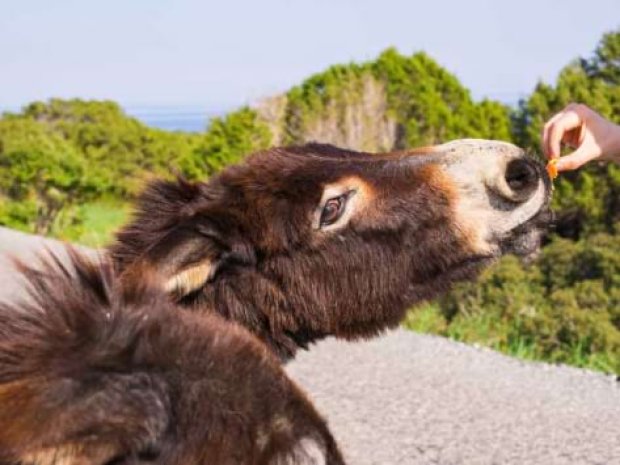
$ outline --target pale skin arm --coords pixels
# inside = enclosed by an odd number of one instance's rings
[[[542,135],[542,148],[547,158],[551,160],[560,157],[561,144],[565,144],[576,150],[558,159],[557,166],[558,171],[574,170],[595,159],[620,162],[620,125],[617,125],[606,119],[585,105],[572,103],[554,116],[545,124]]]

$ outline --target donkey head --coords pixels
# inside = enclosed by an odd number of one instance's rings
[[[270,345],[283,359],[292,356],[297,348],[329,334],[347,338],[368,337],[399,323],[408,307],[447,290],[454,281],[473,278],[480,269],[506,252],[527,255],[537,250],[541,229],[549,219],[550,183],[544,169],[512,144],[493,141],[464,140],[419,150],[381,154],[358,153],[318,144],[269,150],[255,154],[204,183],[156,181],[142,195],[133,221],[120,232],[111,252],[120,270],[139,260],[155,266],[166,278],[166,287],[179,303],[198,310],[212,311],[244,325]]]

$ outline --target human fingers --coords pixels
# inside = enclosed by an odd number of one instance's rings
[[[558,159],[556,165],[557,171],[569,171],[577,169],[598,156],[599,155],[596,151],[584,144],[581,145],[581,146],[571,153]]]
[[[561,150],[561,143],[568,133],[570,138],[570,132],[580,128],[583,123],[581,116],[574,110],[569,110],[560,114],[560,116],[550,125],[547,136],[548,152],[548,158],[556,158],[560,156]]]
[[[557,113],[548,120],[543,127],[541,138],[541,145],[544,154],[547,158],[552,159],[551,152],[549,141],[549,133],[554,123],[563,116],[564,110],[558,113]]]

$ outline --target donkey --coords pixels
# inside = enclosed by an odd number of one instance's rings
[[[381,154],[360,153],[319,144],[267,150],[249,157],[240,165],[229,167],[206,183],[156,181],[143,193],[132,221],[119,232],[110,252],[119,272],[137,262],[146,262],[164,275],[164,286],[177,304],[202,314],[212,313],[243,326],[258,337],[284,362],[294,356],[297,350],[330,335],[347,339],[367,338],[397,325],[411,306],[442,293],[458,280],[471,279],[485,266],[506,252],[527,256],[537,249],[542,231],[549,220],[550,181],[543,167],[514,145],[497,141],[462,140],[428,148]]]
[[[162,465],[217,464],[229,465],[343,464],[342,457],[324,421],[283,370],[280,364],[310,343],[329,335],[350,339],[369,337],[397,324],[409,306],[438,294],[458,280],[474,278],[478,271],[504,253],[532,254],[549,216],[550,183],[544,169],[511,144],[469,140],[409,152],[369,155],[317,144],[261,152],[204,183],[156,181],[143,194],[134,219],[119,234],[108,259],[93,265],[73,252],[68,266],[49,258],[37,269],[19,265],[30,287],[31,301],[0,307],[0,465]]]

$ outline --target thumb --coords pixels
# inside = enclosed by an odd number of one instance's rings
[[[556,166],[559,171],[570,171],[579,168],[588,162],[597,157],[597,153],[593,152],[591,148],[586,148],[584,143],[578,149],[567,155],[559,158]]]

